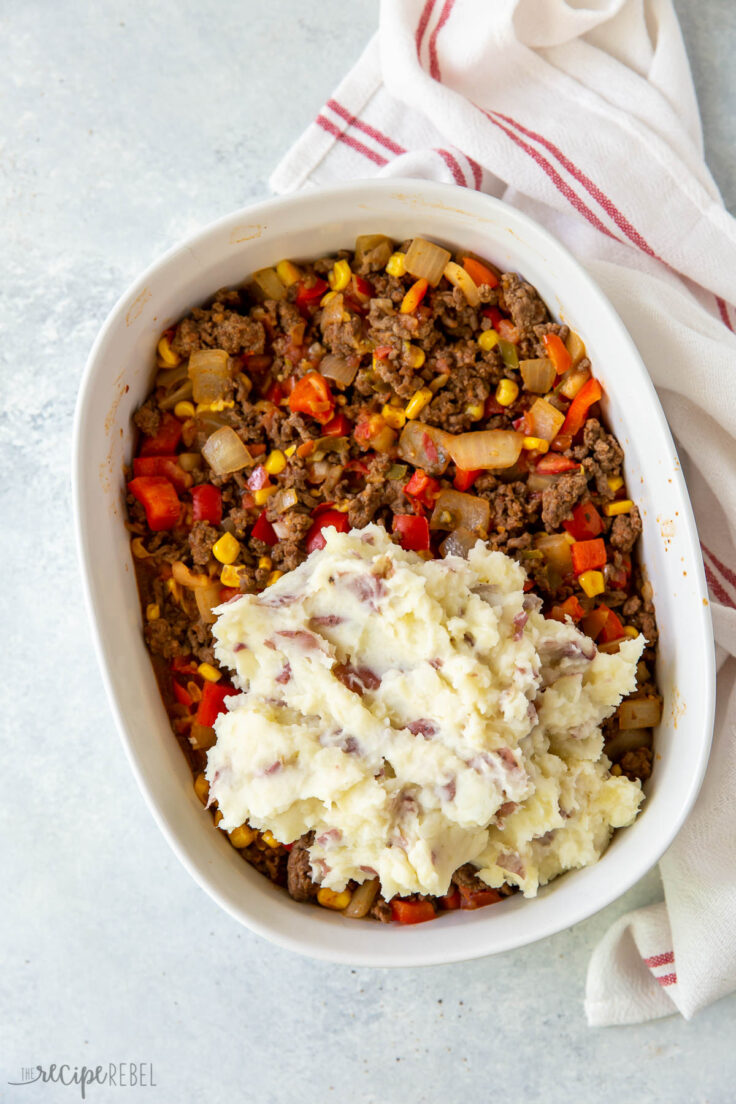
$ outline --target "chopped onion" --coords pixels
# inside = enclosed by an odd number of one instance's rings
[[[173,368],[163,370],[158,373],[155,380],[155,386],[164,388],[169,390],[188,378],[188,366],[186,360]]]
[[[460,527],[451,532],[440,544],[440,551],[443,557],[454,555],[458,556],[462,558],[467,558],[469,552],[475,545],[479,538],[477,533],[471,532],[468,528]]]
[[[453,261],[449,260],[445,266],[443,274],[453,286],[458,287],[471,307],[477,307],[480,302],[480,296],[477,286],[468,273],[464,268]]]
[[[552,474],[542,474],[532,471],[527,478],[527,486],[530,491],[535,492],[543,492],[550,487],[554,485],[558,477]]]
[[[343,915],[352,918],[362,918],[367,915],[378,893],[380,885],[378,877],[361,883],[353,893],[349,904],[343,911]]]
[[[214,728],[200,724],[195,721],[191,726],[190,735],[190,741],[193,747],[198,750],[207,750],[215,745],[216,739],[216,734]]]
[[[541,395],[545,394],[553,384],[556,378],[556,370],[550,359],[546,357],[521,360],[519,366],[526,390]]]
[[[193,385],[191,379],[186,379],[177,388],[166,397],[158,402],[159,408],[163,410],[169,410],[174,408],[177,403],[190,399],[193,395]]]
[[[213,609],[220,604],[220,596],[221,582],[209,580],[209,585],[196,589],[194,592],[198,610],[202,621],[206,624],[212,624],[216,619]]]
[[[201,465],[201,456],[199,452],[185,452],[178,455],[177,460],[179,464],[185,472],[191,472]]]
[[[276,271],[272,266],[253,272],[252,280],[258,290],[264,299],[281,300],[286,297],[286,288]]]
[[[406,272],[418,279],[425,278],[431,286],[436,287],[444,274],[445,267],[451,258],[451,253],[433,243],[421,238],[417,237],[412,242],[406,254],[405,261]]]
[[[384,268],[393,252],[393,241],[385,235],[377,234],[368,235],[360,235],[356,238],[354,260],[354,266],[360,267],[367,263],[369,268],[374,269]]]
[[[586,368],[573,367],[567,370],[563,375],[557,389],[565,398],[572,400],[591,376],[590,370]]]
[[[281,514],[292,507],[298,502],[298,495],[295,489],[292,487],[279,490],[269,498],[269,513]]]
[[[329,353],[321,359],[319,366],[320,373],[327,378],[333,379],[339,384],[346,387],[352,383],[358,370],[359,360],[356,356],[347,358]]]
[[[565,415],[545,399],[539,398],[533,403],[526,416],[530,430],[530,434],[548,441],[552,441],[559,431],[565,420]]]
[[[579,363],[586,355],[586,349],[584,343],[578,334],[574,331],[570,329],[565,345],[571,357],[572,363],[572,367],[576,367]]]
[[[619,724],[622,729],[639,729],[657,726],[660,722],[662,710],[661,698],[649,696],[648,697],[630,698],[622,702],[618,709]]]
[[[454,530],[461,528],[479,534],[487,534],[490,522],[490,505],[487,499],[453,490],[442,490],[436,500],[435,507],[430,522],[430,528],[435,529]]]
[[[432,475],[442,475],[449,464],[450,456],[450,444],[454,439],[452,435],[440,429],[415,420],[410,420],[405,424],[399,440],[398,453],[402,459]]]
[[[245,445],[230,426],[223,426],[210,435],[202,449],[202,454],[212,470],[218,475],[228,474],[254,463],[254,461]]]
[[[535,548],[542,552],[546,562],[557,571],[563,577],[572,572],[572,562],[569,543],[565,534],[555,533],[557,534],[540,534],[535,539]]]
[[[342,293],[337,292],[329,301],[322,310],[320,321],[320,326],[323,332],[330,325],[342,322],[344,319],[344,301]]]
[[[196,350],[190,355],[188,367],[189,376],[192,382],[194,402],[208,404],[225,397],[229,390],[232,379],[230,367],[230,357],[226,351],[220,349]]]
[[[451,456],[459,468],[464,470],[487,469],[500,469],[512,467],[518,460],[522,450],[523,434],[515,431],[497,430],[485,430],[461,434],[450,438],[448,447]]]
[[[172,565],[172,576],[176,582],[185,587],[193,589],[208,587],[211,582],[210,576],[205,573],[195,573],[185,564],[181,561],[175,561]]]
[[[628,729],[619,728],[606,742],[604,749],[606,754],[612,761],[619,759],[627,752],[643,747],[651,747],[653,742],[653,735],[651,729],[644,729],[640,728]]]

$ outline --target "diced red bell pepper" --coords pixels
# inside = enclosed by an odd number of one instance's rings
[[[381,360],[387,359],[392,350],[392,345],[380,345],[375,347],[373,354],[376,359]]]
[[[271,524],[267,519],[265,509],[259,516],[253,527],[251,533],[251,537],[261,541],[272,547],[278,542],[278,538]]]
[[[193,507],[192,516],[194,521],[203,521],[214,526],[219,526],[222,519],[222,494],[219,488],[209,483],[204,483],[193,487],[191,491]]]
[[[585,611],[578,599],[575,595],[572,595],[561,604],[553,606],[550,612],[549,617],[558,621],[564,622],[567,615],[576,623],[584,617]]]
[[[364,303],[371,299],[374,294],[374,289],[371,283],[363,277],[353,273],[351,283],[351,291],[356,297]]]
[[[298,380],[289,396],[288,403],[292,412],[304,413],[314,418],[323,425],[329,423],[333,416],[335,403],[326,379],[319,372],[311,372]]]
[[[322,512],[315,518],[307,534],[305,545],[308,553],[324,548],[326,543],[322,530],[328,527],[333,527],[340,533],[348,532],[350,525],[347,514],[337,510],[330,509]]]
[[[398,515],[393,516],[392,527],[392,532],[399,534],[400,542],[403,549],[414,551],[427,551],[430,547],[430,534],[428,521],[425,517],[413,515]]]
[[[327,282],[319,278],[317,278],[311,287],[306,287],[303,281],[299,282],[295,300],[295,304],[299,310],[304,310],[317,304],[324,294],[329,290]]]
[[[264,399],[278,406],[285,397],[286,393],[281,381],[273,381],[264,393]]]
[[[351,473],[355,473],[361,475],[367,475],[369,470],[368,462],[358,458],[349,460],[344,466],[344,472]]]
[[[404,493],[409,497],[429,509],[433,509],[435,501],[441,489],[440,483],[421,469],[416,469],[408,482],[403,488]]]
[[[453,482],[453,485],[458,491],[465,492],[471,487],[480,474],[482,474],[483,469],[467,470],[457,468]]]
[[[184,492],[191,484],[191,477],[181,468],[176,455],[170,456],[141,456],[133,459],[133,471],[135,476],[162,476],[169,479],[178,492]]]
[[[573,400],[568,411],[564,422],[560,429],[560,434],[569,434],[574,437],[584,425],[590,407],[602,398],[603,393],[599,381],[591,377],[582,387]]]
[[[352,429],[352,424],[344,413],[341,411],[336,414],[324,425],[322,430],[323,436],[340,437],[349,435]]]
[[[571,519],[563,521],[563,527],[577,541],[583,541],[597,537],[603,530],[603,522],[594,504],[589,500],[585,500],[577,505],[573,511]]]
[[[583,630],[587,636],[594,641],[598,639],[607,621],[609,612],[608,607],[601,605],[590,611],[585,616],[582,625]]]
[[[176,525],[180,517],[181,507],[175,488],[169,480],[162,476],[138,476],[128,483],[128,490],[144,507],[149,528],[153,531],[161,531],[171,529]]]
[[[608,613],[598,638],[601,643],[610,643],[624,638],[624,627],[616,613],[608,607],[601,603],[599,608]]]
[[[491,287],[497,286],[499,282],[498,277],[485,265],[473,258],[469,257],[463,257],[463,267],[477,286],[485,284]]]
[[[570,549],[574,573],[578,575],[588,570],[599,569],[605,565],[607,558],[605,543],[601,538],[590,540],[578,541],[573,544]]]
[[[518,343],[521,335],[518,329],[510,319],[502,318],[495,327],[498,333],[500,338],[514,344]]]
[[[536,465],[535,470],[541,474],[559,474],[580,468],[580,464],[567,457],[557,454],[545,453],[539,460]]]
[[[414,924],[428,921],[434,919],[436,915],[435,910],[430,901],[422,900],[406,900],[399,898],[394,898],[391,902],[391,907],[393,919],[402,924]]]
[[[196,715],[196,723],[210,727],[214,725],[217,716],[226,711],[224,699],[237,693],[232,686],[222,681],[216,682],[205,681],[202,688],[202,697],[199,703]]]
[[[162,416],[158,430],[154,436],[145,438],[139,452],[139,456],[169,456],[175,453],[182,435],[182,422],[169,412],[165,412]]]
[[[252,491],[260,490],[270,485],[270,477],[264,466],[259,464],[253,470],[247,480],[247,486]]]
[[[197,666],[190,656],[173,656],[170,666],[173,673],[180,674],[197,675]]]
[[[496,903],[502,899],[499,892],[489,887],[488,889],[474,889],[469,886],[460,886],[461,904],[461,909],[472,910],[492,904]]]
[[[173,679],[172,682],[172,690],[177,702],[187,707],[192,706],[193,700],[189,693],[177,680]]]
[[[572,362],[571,356],[558,334],[550,333],[544,334],[542,339],[546,352],[547,356],[551,361],[558,375],[562,375],[570,366]]]
[[[507,408],[498,403],[494,395],[489,395],[485,401],[484,410],[484,418],[487,419],[494,415],[501,414],[505,412]]]
[[[444,910],[449,911],[459,909],[461,908],[461,896],[457,887],[453,887],[452,892],[439,898],[440,907]]]
[[[483,315],[491,320],[493,329],[498,330],[498,326],[504,317],[500,310],[496,307],[487,307],[482,310]]]

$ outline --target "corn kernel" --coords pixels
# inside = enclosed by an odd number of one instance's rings
[[[332,269],[328,275],[328,281],[331,288],[334,292],[339,292],[346,289],[351,280],[352,276],[352,272],[347,261],[345,259],[336,261]]]
[[[169,367],[176,367],[180,362],[180,356],[173,350],[167,337],[163,336],[160,340],[157,346],[158,353],[164,363]]]
[[[321,906],[338,911],[342,911],[347,907],[351,900],[352,894],[347,890],[336,892],[327,888],[322,888],[318,891],[317,898],[318,902]]]
[[[390,257],[385,269],[388,274],[397,278],[404,276],[406,272],[406,266],[405,264],[406,254],[402,252],[395,252]]]
[[[284,450],[284,455],[288,458],[294,455],[297,445],[292,445]]]
[[[502,406],[509,406],[517,399],[519,392],[519,387],[517,383],[510,379],[504,379],[499,382],[496,390],[495,397],[496,401]]]
[[[180,420],[185,420],[194,417],[195,413],[195,409],[194,404],[188,401],[179,401],[174,407],[174,416]]]
[[[179,585],[174,578],[168,578],[166,581],[166,588],[174,600],[178,602],[181,596],[181,590]]]
[[[410,399],[405,409],[406,417],[410,419],[415,418],[431,401],[433,397],[433,393],[427,388],[420,388]]]
[[[604,504],[603,509],[604,514],[608,517],[612,517],[630,512],[634,504],[632,500],[625,499]]]
[[[255,830],[244,824],[227,833],[231,844],[237,849],[243,849],[250,845],[256,838],[257,834]]]
[[[269,486],[258,489],[254,493],[255,504],[260,506],[264,505],[272,494],[276,492],[277,488],[276,486]]]
[[[608,477],[606,482],[608,487],[611,492],[616,493],[623,486],[624,482],[623,478],[620,475],[615,477]]]
[[[333,299],[334,299],[337,293],[336,291],[329,291],[324,295],[320,301],[320,307],[324,307]]]
[[[276,266],[276,271],[282,283],[287,287],[292,285],[298,281],[302,275],[298,267],[288,260],[282,260]]]
[[[394,429],[400,430],[404,426],[406,419],[406,415],[403,409],[387,404],[382,407],[381,415],[386,423]]]
[[[279,570],[273,570],[269,576],[267,581],[266,586],[270,586],[277,582],[279,578],[283,576],[283,572]]]
[[[194,780],[194,788],[196,795],[202,804],[206,806],[209,798],[209,785],[204,773],[198,773]]]
[[[435,394],[447,383],[450,377],[450,373],[444,373],[435,377],[428,385],[430,390]]]
[[[630,638],[635,638],[639,636],[639,630],[632,625],[628,625],[624,627],[624,635]]]
[[[232,409],[236,405],[234,400],[217,399],[210,403],[208,407],[209,411],[218,413],[223,411],[226,409]]]
[[[604,592],[605,588],[604,576],[601,571],[593,570],[589,570],[580,574],[578,578],[580,585],[584,592],[588,597],[592,598]]]
[[[426,357],[424,350],[417,346],[412,344],[408,341],[404,341],[404,348],[406,355],[412,368],[417,369],[424,364]]]
[[[279,841],[274,837],[270,830],[266,830],[261,833],[261,837],[264,842],[270,847],[274,849],[279,847],[280,845]]]
[[[240,584],[240,573],[239,569],[231,565],[224,565],[220,574],[220,581],[223,586],[231,588],[238,588]]]
[[[465,412],[474,420],[478,420],[483,417],[484,409],[484,404],[480,403],[466,405]]]
[[[264,556],[259,557],[258,564],[258,568],[262,570],[266,570],[272,568],[272,561],[270,557],[266,555],[262,555]]]
[[[160,615],[160,608],[158,603],[149,603],[146,607],[145,616],[146,614],[146,620],[150,622],[159,619]]]
[[[278,475],[285,469],[287,462],[285,455],[281,450],[274,449],[267,458],[264,464],[265,470],[271,475]]]
[[[207,681],[212,682],[217,682],[221,679],[222,674],[219,670],[209,663],[204,662],[198,665],[197,670],[198,674]]]
[[[483,351],[490,351],[499,342],[499,334],[493,329],[488,329],[481,333],[478,339],[478,344]]]
[[[212,547],[213,554],[220,563],[227,564],[232,564],[237,558],[240,553],[240,544],[232,534],[225,532]]]
[[[550,444],[544,439],[533,436],[524,436],[522,443],[522,447],[526,450],[532,450],[547,453]]]
[[[193,701],[198,703],[202,697],[202,691],[199,685],[193,680],[189,680],[187,683],[186,689]]]

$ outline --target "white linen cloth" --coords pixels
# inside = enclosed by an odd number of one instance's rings
[[[686,1018],[736,988],[736,444],[736,227],[704,162],[701,127],[689,67],[671,0],[382,0],[379,31],[316,118],[274,172],[270,183],[277,193],[351,177],[410,176],[451,181],[501,197],[549,227],[587,267],[617,308],[644,357],[675,435],[697,516],[711,596],[719,666],[718,709],[712,758],[696,808],[660,864],[666,901],[622,916],[594,951],[588,972],[586,1010],[590,1025],[633,1023],[680,1011]]]

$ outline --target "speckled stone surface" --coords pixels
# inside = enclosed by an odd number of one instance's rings
[[[213,6],[188,1],[5,0],[0,40],[1,230],[0,316],[2,493],[3,619],[10,642],[4,661],[0,962],[0,1100],[26,1102],[79,1100],[78,1088],[10,1086],[25,1066],[140,1061],[153,1063],[155,1089],[89,1088],[88,1099],[284,1104],[350,1100],[358,1104],[509,1101],[723,1104],[736,1099],[733,1079],[736,998],[725,999],[688,1024],[675,1017],[640,1027],[590,1031],[581,1008],[588,954],[614,918],[661,895],[656,872],[598,916],[538,945],[481,962],[424,970],[378,972],[319,965],[272,947],[236,925],[201,892],[170,853],[141,799],[112,724],[88,634],[73,544],[69,479],[70,430],[78,382],[92,339],[110,307],[136,274],[166,248],[194,229],[264,193],[271,168],[325,99],[372,32],[378,10],[373,0],[321,0],[320,4],[224,0]],[[678,1],[703,107],[708,155],[729,207],[735,208],[734,137],[736,18],[732,0]]]

